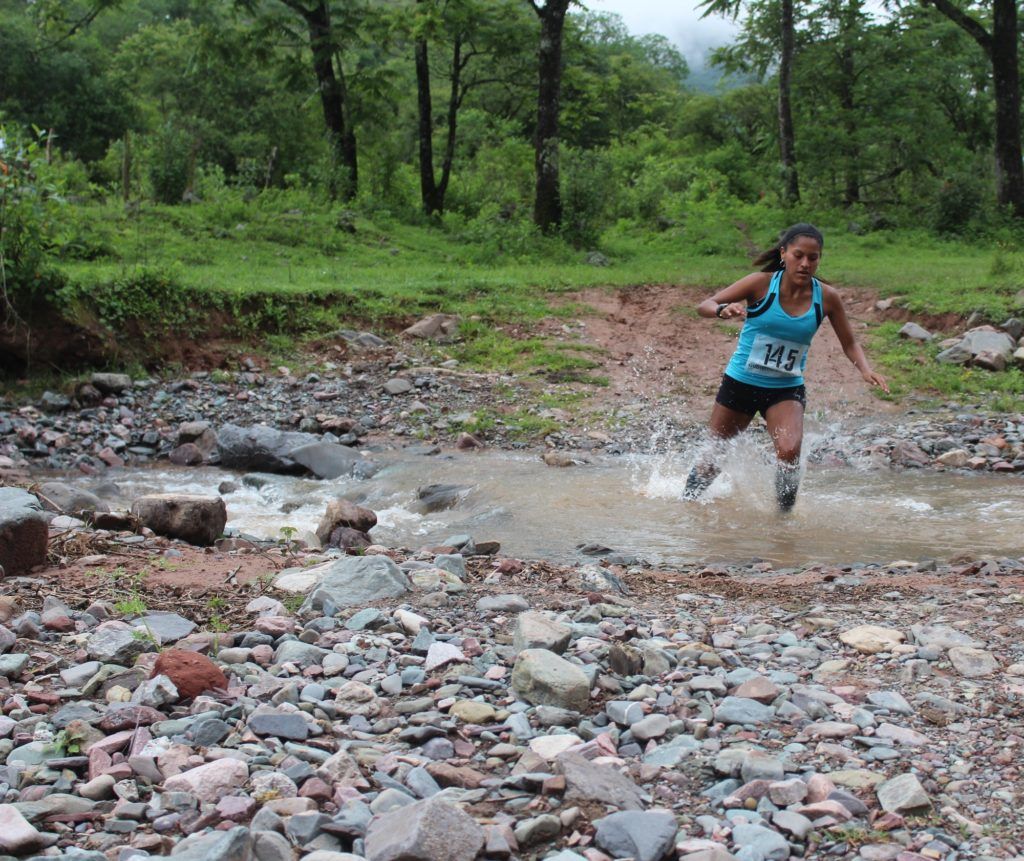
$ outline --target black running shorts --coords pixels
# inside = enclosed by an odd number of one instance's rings
[[[716,402],[729,409],[751,416],[760,412],[763,416],[769,408],[780,402],[791,400],[798,401],[802,406],[806,406],[806,394],[804,385],[775,388],[760,387],[738,381],[726,374],[723,378],[716,397]]]

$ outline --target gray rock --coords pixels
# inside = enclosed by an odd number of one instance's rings
[[[368,861],[472,861],[484,845],[485,837],[483,829],[472,817],[451,803],[432,797],[377,817],[370,823],[365,840],[365,854]]]
[[[552,619],[540,612],[528,611],[521,613],[517,617],[513,640],[513,648],[518,652],[528,649],[544,649],[559,654],[564,653],[569,644],[572,634],[572,627]]]
[[[44,507],[49,510],[77,516],[87,512],[98,511],[105,512],[109,511],[109,506],[94,494],[86,490],[61,482],[47,482],[40,485],[37,493]]]
[[[727,724],[757,724],[770,722],[775,715],[775,708],[767,706],[755,700],[732,696],[725,698],[715,710],[714,715],[715,720]]]
[[[413,383],[409,380],[405,378],[394,378],[387,381],[383,386],[384,392],[390,395],[396,395],[408,393],[414,389]]]
[[[937,353],[936,360],[941,363],[962,365],[970,361],[973,355],[970,349],[961,342],[959,342]]]
[[[477,601],[476,608],[479,612],[495,614],[518,613],[529,610],[531,604],[525,597],[515,594],[487,596],[481,598]]]
[[[630,729],[635,739],[644,742],[663,737],[667,732],[671,723],[670,719],[665,714],[652,714],[633,724]]]
[[[138,630],[123,622],[115,620],[101,624],[90,636],[86,643],[86,650],[90,658],[105,663],[112,663],[124,665],[131,665],[136,657],[149,649],[150,645],[145,637],[140,637]]]
[[[672,847],[678,830],[676,819],[669,811],[654,810],[645,812],[635,811],[624,811],[615,813],[594,822],[595,832],[595,845],[615,858],[632,858],[636,861],[659,861],[666,856]]]
[[[898,333],[900,337],[907,339],[926,342],[933,339],[934,335],[916,323],[912,322],[908,322],[900,329]]]
[[[993,353],[1004,357],[1008,362],[1016,346],[1016,342],[1007,333],[999,331],[992,326],[981,326],[967,332],[959,344],[967,349],[975,357],[983,353]]]
[[[787,861],[790,856],[790,849],[787,840],[778,832],[760,825],[743,823],[736,825],[733,829],[732,839],[738,848],[752,848],[758,851],[763,858],[770,859],[774,861]]]
[[[265,706],[261,706],[256,708],[248,719],[247,724],[250,730],[257,735],[273,737],[298,741],[303,741],[308,738],[310,729],[308,721],[299,713],[282,711]]]
[[[982,649],[965,646],[954,646],[948,650],[949,660],[960,675],[969,678],[980,678],[994,675],[999,669],[999,663],[992,654]]]
[[[179,861],[250,861],[252,840],[248,827],[238,826],[226,831],[216,831],[183,840],[174,847],[171,856]]]
[[[578,754],[572,753],[564,753],[555,760],[555,772],[564,775],[566,782],[565,798],[570,801],[579,802],[596,802],[612,806],[621,810],[643,810],[643,794],[639,787],[629,778],[610,765],[597,764]]]
[[[125,374],[109,373],[94,373],[91,378],[91,383],[101,392],[105,394],[118,394],[132,387],[132,382],[131,377]]]
[[[643,760],[645,764],[673,768],[677,766],[686,758],[692,755],[701,748],[701,743],[692,735],[679,735],[644,756]]]
[[[267,830],[255,830],[255,820],[253,824],[254,830],[252,851],[254,861],[294,861],[294,854],[292,846],[289,840],[281,834]],[[266,808],[262,808],[261,811],[271,812]]]
[[[49,536],[48,525],[39,500],[32,494],[19,488],[9,487],[0,487],[0,567],[8,576],[26,572],[34,567],[45,563]]]
[[[471,489],[467,486],[448,484],[434,484],[417,488],[418,501],[415,506],[418,513],[425,514],[452,508],[456,506],[465,493]]]
[[[137,499],[132,503],[131,512],[141,523],[160,535],[180,539],[196,546],[210,546],[223,532],[227,519],[226,505],[222,497],[217,496],[209,497],[185,494],[154,494]]]
[[[304,472],[305,468],[290,458],[290,452],[305,445],[319,442],[319,438],[312,434],[282,431],[260,425],[245,428],[228,423],[220,428],[216,435],[221,466],[226,468],[262,472],[293,474]]]
[[[517,695],[536,706],[542,704],[580,711],[585,709],[589,701],[590,684],[586,675],[581,668],[549,651],[541,649],[527,649],[519,653],[512,674],[512,686]]]
[[[931,804],[930,798],[915,775],[907,772],[880,784],[875,790],[881,807],[886,811],[900,814],[930,808]]]
[[[279,645],[274,654],[274,663],[279,665],[285,663],[293,663],[302,668],[321,664],[325,657],[332,653],[327,650],[299,640],[285,640]]]
[[[337,609],[364,605],[381,599],[398,597],[411,591],[411,584],[405,573],[391,560],[385,556],[369,556],[365,557],[346,557],[307,571],[322,577],[303,605],[301,612],[322,611],[327,601]]]
[[[144,630],[154,636],[158,644],[162,645],[176,641],[187,636],[197,628],[196,624],[176,613],[170,612],[154,611],[141,618],[133,621],[134,626]]]
[[[343,476],[354,476],[360,478],[371,478],[380,468],[349,447],[335,443],[318,441],[299,446],[287,452],[287,457],[312,472],[319,479],[334,479]]]
[[[43,842],[43,835],[32,826],[15,806],[10,804],[0,804],[0,852],[20,855],[39,847]]]

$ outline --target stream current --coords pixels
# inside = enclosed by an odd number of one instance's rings
[[[798,500],[791,514],[779,514],[773,496],[774,465],[763,443],[744,435],[716,457],[723,471],[700,502],[681,498],[686,476],[698,453],[594,457],[590,463],[568,468],[548,467],[539,456],[487,450],[429,455],[393,452],[372,455],[383,468],[373,479],[318,480],[260,473],[257,482],[218,468],[151,468],[108,473],[119,492],[110,501],[126,505],[142,494],[172,492],[216,494],[222,481],[235,480],[240,489],[225,495],[229,529],[264,538],[282,538],[282,526],[295,529],[298,536],[314,531],[330,497],[345,496],[376,511],[379,520],[371,539],[387,546],[416,547],[439,544],[457,533],[500,542],[505,555],[565,562],[580,560],[579,545],[597,544],[651,563],[738,562],[761,559],[783,566],[811,563],[885,563],[897,560],[948,559],[960,554],[1024,557],[1024,481],[1016,477],[869,468],[806,466]],[[463,488],[454,508],[424,513],[416,491],[431,484],[456,484]]]

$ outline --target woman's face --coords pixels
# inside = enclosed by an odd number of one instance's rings
[[[809,281],[816,271],[820,261],[822,251],[821,246],[817,240],[809,236],[800,235],[796,237],[787,245],[781,249],[781,257],[787,273],[798,282]]]

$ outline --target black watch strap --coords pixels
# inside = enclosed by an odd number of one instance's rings
[[[723,310],[727,307],[729,303],[719,303],[716,310],[716,317],[721,318]]]

